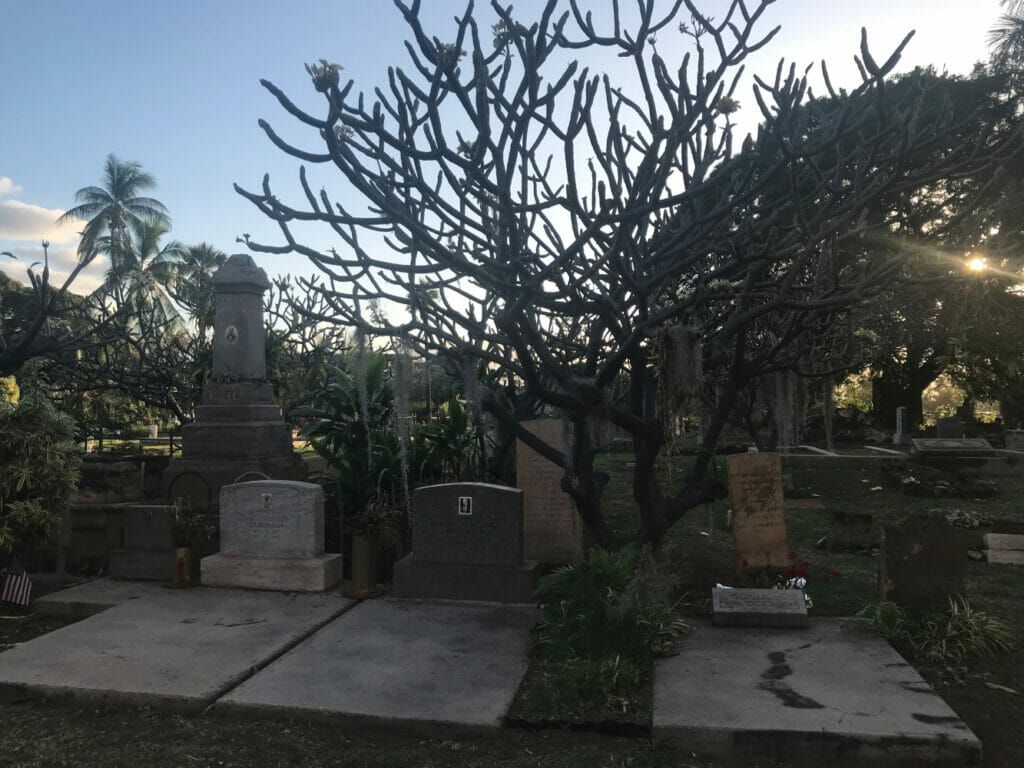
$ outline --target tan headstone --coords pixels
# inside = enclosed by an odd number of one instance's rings
[[[783,509],[783,492],[781,459],[777,454],[761,453],[734,454],[728,457],[728,474],[732,521],[737,557],[749,567],[777,566],[783,567],[789,564],[789,554]]]
[[[523,517],[523,556],[525,560],[535,560],[546,563],[568,563],[579,559],[582,553],[582,524],[571,497],[561,489],[562,469],[531,449],[521,441],[517,441],[517,482],[523,493],[524,512]],[[566,450],[562,421],[557,419],[537,419],[523,422],[522,426],[548,444],[560,450]]]

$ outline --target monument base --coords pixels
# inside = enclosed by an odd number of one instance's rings
[[[110,552],[109,561],[109,572],[111,578],[121,580],[137,580],[170,581],[175,575],[175,553],[173,549],[152,550],[130,549],[118,549]]]
[[[193,506],[218,505],[222,486],[233,484],[240,479],[249,480],[265,479],[282,480],[304,480],[308,474],[306,463],[298,454],[284,456],[241,459],[197,458],[175,458],[163,474],[164,497],[172,502],[178,499],[188,499]]]
[[[331,589],[342,580],[343,557],[339,554],[328,554],[307,558],[265,557],[242,555],[226,555],[218,553],[201,559],[201,585],[216,587],[233,587],[262,590],[296,592],[321,592]]]
[[[443,599],[521,604],[532,604],[540,569],[538,561],[527,561],[519,566],[494,566],[445,563],[419,562],[409,555],[394,564],[394,593],[397,597],[429,599]]]

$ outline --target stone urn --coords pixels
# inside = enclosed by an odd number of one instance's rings
[[[348,592],[351,596],[360,597],[368,596],[375,592],[377,588],[379,537],[379,531],[375,528],[371,528],[365,531],[354,532],[352,538],[351,576]]]

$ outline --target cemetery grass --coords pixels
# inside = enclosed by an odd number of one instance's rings
[[[806,463],[785,473],[792,475],[792,490],[786,498],[819,498],[824,509],[786,509],[788,540],[797,560],[811,563],[808,590],[814,601],[812,617],[851,617],[876,598],[878,557],[870,553],[831,553],[815,545],[828,531],[830,510],[871,511],[877,520],[894,519],[911,511],[968,512],[978,516],[984,524],[970,531],[972,545],[979,544],[992,519],[1024,520],[1024,477],[998,477],[999,497],[988,500],[909,497],[886,484],[878,467],[832,467],[825,461],[820,465]],[[991,659],[974,660],[959,668],[916,665],[917,669],[981,738],[988,753],[987,766],[1024,765],[1024,678],[1024,642],[1013,652]],[[728,499],[691,511],[670,533],[663,546],[662,560],[671,571],[681,608],[689,617],[710,615],[710,589],[715,583],[736,584],[732,536],[726,527]],[[539,720],[585,722],[603,731],[609,722],[650,725],[653,659],[632,673],[643,680],[643,690],[633,690],[628,697],[604,699],[618,706],[595,706],[595,700],[572,700],[573,680],[536,658],[520,692],[514,714]],[[1024,638],[1024,567],[971,562],[968,567],[967,596],[973,607],[993,614],[1008,622],[1015,636]],[[623,536],[637,531],[636,509],[631,496],[631,470],[626,467],[629,454],[607,454],[600,458],[600,468],[612,476],[604,500],[610,522]],[[672,478],[680,481],[686,459],[673,469]],[[718,459],[724,481],[724,459]]]

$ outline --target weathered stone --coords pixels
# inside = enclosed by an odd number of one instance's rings
[[[950,458],[970,458],[995,456],[995,451],[986,439],[975,438],[916,438],[911,441],[916,454],[921,458],[935,457]]]
[[[1024,551],[1024,535],[1005,534],[997,533],[986,533],[983,538],[985,548],[992,550]]]
[[[524,558],[547,563],[566,563],[578,560],[582,553],[582,524],[572,499],[561,488],[563,470],[530,448],[521,441],[517,441],[516,453],[517,485],[523,490]],[[556,419],[538,419],[520,423],[523,427],[549,445],[563,451],[567,449],[563,432],[563,421]]]
[[[1004,431],[1004,447],[1009,450],[1024,451],[1024,430],[1018,429],[1009,429]]]
[[[781,461],[777,454],[763,453],[732,454],[727,461],[732,527],[738,560],[749,568],[769,566],[784,567],[790,562],[785,525]]]
[[[203,585],[287,591],[321,591],[332,588],[342,578],[342,555],[324,553],[323,492],[321,486],[302,482],[261,480],[224,486],[220,493],[220,553],[203,558],[201,562],[201,578]]]
[[[523,491],[516,488],[483,483],[454,483],[429,486],[417,489],[414,494],[411,522],[412,534],[412,552],[418,562],[518,566],[523,562]]]
[[[262,557],[253,555],[235,556],[216,554],[201,559],[201,579],[203,586],[220,587],[230,587],[289,592],[323,592],[336,586],[342,579],[343,557],[338,554],[323,554],[313,557]]]
[[[432,598],[519,603],[531,602],[539,569],[537,561],[523,562],[523,492],[517,489],[481,483],[456,483],[419,488],[414,494],[412,516],[412,553],[394,565],[394,592],[399,597]]]
[[[808,627],[808,617],[805,598],[802,590],[790,589],[734,589],[712,588],[713,624],[717,626],[744,627]]]
[[[136,550],[169,550],[175,548],[173,507],[162,505],[130,505],[122,508],[122,522],[125,548]]]
[[[845,551],[852,551],[870,548],[876,544],[876,538],[873,532],[873,515],[869,512],[856,512],[841,510],[831,510],[831,526],[827,536],[830,551],[836,552]]]
[[[892,440],[895,445],[909,445],[911,440],[910,436],[911,426],[909,422],[909,412],[907,407],[901,406],[896,409],[896,430]]]
[[[86,457],[81,465],[77,494],[74,501],[81,505],[91,505],[138,501],[143,500],[143,475],[139,464],[129,460],[111,461],[98,457]]]
[[[879,561],[879,597],[883,600],[890,600],[903,605],[940,608],[947,607],[950,596],[963,594],[968,560],[968,535],[965,530],[949,525],[941,517],[913,512],[901,521],[883,524],[881,549]]]
[[[252,555],[268,557],[311,557],[324,554],[323,491],[320,485],[291,481],[251,481],[225,486],[221,492],[220,515],[220,552],[225,555]]]
[[[1020,551],[1006,550],[987,550],[986,553],[988,563],[999,564],[1024,565],[1024,552]]]
[[[964,439],[964,429],[962,420],[957,416],[953,417],[943,418],[937,419],[936,430],[936,436],[940,439]]]
[[[182,456],[174,460],[164,475],[164,486],[168,500],[188,499],[192,505],[216,504],[222,487],[252,473],[276,479],[300,480],[306,477],[304,462],[292,451],[292,428],[283,420],[280,408],[273,402],[273,387],[266,379],[265,348],[262,294],[270,285],[266,275],[247,254],[235,254],[212,277],[216,306],[213,340],[213,375],[203,386],[203,404],[198,408],[196,421],[182,428]]]

